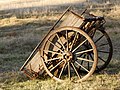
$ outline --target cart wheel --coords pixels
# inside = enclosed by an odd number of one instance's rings
[[[103,30],[96,30],[96,32],[93,38],[93,40],[96,45],[98,52],[98,63],[96,68],[96,72],[98,72],[106,68],[109,63],[110,63],[112,56],[113,52],[113,48],[111,40],[107,33]],[[92,55],[91,56],[92,58]]]
[[[44,68],[49,75],[54,79],[58,81],[62,81],[67,78],[65,77],[68,76],[69,78],[69,79],[77,82],[86,80],[90,75],[92,75],[95,70],[97,63],[97,52],[96,47],[94,43],[90,37],[83,31],[77,28],[73,27],[63,27],[65,28],[60,28],[51,32],[45,39],[41,49],[41,56]],[[87,54],[88,52],[92,52],[93,54],[93,60],[87,59],[85,56],[86,52]],[[78,69],[82,69],[86,71],[88,73],[84,74],[79,72]],[[84,47],[84,43],[85,44],[88,43],[89,43],[90,48],[88,49]],[[88,61],[89,62],[91,66],[88,70],[87,67]],[[84,64],[82,63],[84,60]]]
[[[96,30],[95,32],[93,31],[92,33],[92,30],[90,34],[89,32],[89,36],[92,37],[95,44],[97,48],[98,54],[98,64],[97,64],[95,72],[99,72],[104,69],[106,68],[110,61],[112,57],[113,51],[112,43],[107,33],[103,30]],[[90,53],[86,53],[88,54],[86,55],[88,59],[93,59],[93,54],[91,51]],[[89,44],[85,44],[84,46],[89,49]],[[88,68],[87,68],[88,70],[91,66],[88,61]],[[83,70],[84,72],[86,71],[84,70]]]

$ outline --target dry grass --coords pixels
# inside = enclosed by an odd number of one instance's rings
[[[1,3],[0,6],[0,10],[10,9],[19,8],[32,7],[40,7],[38,6],[42,7],[49,6],[47,7],[54,5],[59,5],[70,4],[74,4],[79,2],[80,3],[85,2],[85,0],[63,0],[65,1],[61,0],[56,0],[58,1],[54,0],[50,0],[52,1],[46,0],[33,0],[35,1],[27,0],[22,1],[20,0],[16,0],[12,1],[10,3],[10,1],[5,3]]]
[[[50,27],[51,26],[53,25],[54,20],[58,19],[57,18],[57,16],[52,19],[52,18],[45,16],[46,17],[38,18],[32,18],[22,19],[18,19],[14,17],[12,18],[10,18],[6,19],[12,22],[11,23],[3,24],[6,23],[7,22],[3,20],[3,21],[1,19],[1,22],[4,22],[1,26],[0,40],[0,56],[1,60],[0,65],[0,89],[5,90],[51,90],[80,90],[78,89],[85,90],[119,90],[120,88],[120,72],[119,67],[120,62],[119,60],[120,58],[119,53],[120,55],[119,42],[120,38],[119,34],[120,34],[119,30],[116,30],[116,34],[114,31],[113,33],[114,26],[110,27],[111,23],[112,22],[112,24],[116,24],[116,22],[114,20],[113,22],[110,20],[108,25],[107,23],[107,30],[109,34],[112,39],[113,44],[114,48],[114,53],[112,61],[106,69],[102,72],[98,74],[95,74],[86,81],[81,83],[73,83],[66,79],[65,82],[61,83],[56,82],[50,78],[49,77],[43,78],[36,80],[30,80],[23,75],[19,70],[19,69],[25,61],[33,49],[45,34]],[[119,25],[116,25],[116,29],[118,26]]]
[[[109,18],[110,17],[113,17],[113,19],[120,19],[120,6],[116,5],[117,6],[114,6],[110,13],[108,13]]]
[[[97,15],[103,15],[109,17],[119,18],[119,7],[120,9],[118,1],[115,1],[114,4],[111,0],[108,4],[106,0],[103,0],[103,2],[104,3],[99,3],[99,1],[94,0],[95,1],[90,0],[89,2],[86,0],[67,0],[63,1],[57,0],[59,1],[53,0],[50,1],[50,2],[47,0],[40,0],[42,1],[37,0],[33,1],[29,0],[22,1],[20,0],[16,0],[12,2],[9,1],[8,3],[1,4],[3,3],[0,4],[0,19],[9,18],[11,17],[11,19],[15,17],[18,18],[29,18],[33,17],[34,18],[38,18],[42,16],[47,16],[45,15],[54,16],[56,14],[61,13],[70,5],[74,6],[76,8],[73,8],[83,12],[84,8],[88,7],[89,10],[93,12]],[[100,1],[101,2],[102,0]],[[9,24],[9,21],[8,22]]]
[[[12,77],[10,81],[10,78],[9,80],[5,80],[3,84],[2,82],[1,85],[0,83],[1,89],[8,90],[119,90],[120,88],[120,74],[110,75],[107,74],[95,75],[87,80],[87,81],[80,83],[76,83],[70,82],[70,81],[66,79],[63,83],[59,83],[49,78],[46,81],[45,79],[39,80],[28,80],[22,77],[21,77],[19,73],[16,74],[12,73],[7,73],[8,75],[11,74],[9,77]]]

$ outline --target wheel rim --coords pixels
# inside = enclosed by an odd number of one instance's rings
[[[47,73],[54,79],[58,81],[62,81],[64,80],[66,75],[63,75],[66,73],[69,79],[79,82],[79,81],[83,81],[87,79],[94,71],[96,67],[97,63],[97,52],[96,47],[94,43],[90,37],[84,32],[81,30],[77,28],[69,27],[63,27],[65,28],[60,28],[51,32],[46,38],[43,45],[42,44],[41,54],[43,65]],[[93,54],[93,60],[88,59],[85,54],[89,52],[92,52]],[[81,69],[82,69],[86,71],[87,72],[86,74],[82,74],[78,71]],[[89,49],[85,48],[84,44],[85,44],[88,43],[90,48]],[[88,61],[91,66],[89,69],[87,69]],[[83,66],[83,61],[85,62]],[[87,62],[87,66],[86,64]]]

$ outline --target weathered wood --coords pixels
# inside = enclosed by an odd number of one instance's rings
[[[80,26],[83,22],[84,18],[83,18],[80,16],[71,11],[69,11],[67,16],[63,21],[59,27],[70,26],[76,27],[80,27]]]
[[[40,57],[40,53],[41,52],[37,51],[33,58],[30,60],[24,68],[30,70],[31,70],[38,73],[38,71],[39,73],[42,68],[43,70],[42,63]]]

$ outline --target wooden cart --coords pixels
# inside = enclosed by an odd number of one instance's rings
[[[104,69],[109,63],[112,57],[112,54],[113,50],[111,41],[109,37],[104,28],[105,21],[104,17],[101,17],[89,14],[85,18],[84,14],[86,10],[80,15],[71,10],[70,6],[61,16],[60,18],[53,26],[48,32],[46,36],[43,39],[35,48],[24,64],[21,68],[20,70],[24,72],[26,75],[32,79],[36,78],[40,75],[45,75],[47,74],[54,79],[61,82],[62,81],[67,77],[71,80],[78,82],[86,80],[89,77],[95,72],[98,72]]]

